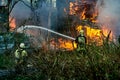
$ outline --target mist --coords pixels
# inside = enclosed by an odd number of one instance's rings
[[[97,4],[96,8],[97,7],[99,11],[98,20],[101,25],[107,25],[107,28],[112,31],[115,36],[118,37],[116,36],[120,35],[120,21],[119,23],[120,19],[120,0],[98,0]]]

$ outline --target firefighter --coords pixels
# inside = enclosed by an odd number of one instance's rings
[[[86,52],[86,41],[87,43],[86,38],[84,34],[84,31],[82,30],[80,30],[80,35],[76,37],[75,43],[76,41],[77,45],[77,49],[76,50],[81,53],[85,54]]]
[[[16,66],[15,67],[16,73],[21,73],[25,68],[27,65],[27,60],[28,54],[26,50],[25,49],[25,44],[24,43],[20,43],[19,47],[18,48],[15,52],[14,55],[15,53],[15,60]],[[24,71],[24,72],[25,72],[26,71]]]

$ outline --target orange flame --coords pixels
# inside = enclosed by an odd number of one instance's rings
[[[73,15],[75,14],[75,10],[73,9],[74,5],[74,3],[70,2],[70,13],[68,14]],[[76,7],[76,9],[77,9],[77,8]]]
[[[95,10],[94,14],[93,12],[91,19],[90,17],[91,21],[91,22],[96,23],[98,23],[98,20],[96,18],[98,15],[98,10]]]
[[[79,5],[79,1],[77,0],[74,2],[70,2],[69,5],[69,15],[73,15],[79,18],[81,21],[82,23],[82,19],[84,21],[86,21],[86,22],[83,22],[85,24],[81,24],[77,26],[75,26],[77,32],[78,30],[78,32],[83,29],[84,29],[85,33],[85,35],[87,38],[87,42],[88,44],[92,42],[94,42],[98,45],[102,45],[104,40],[108,35],[110,33],[110,40],[112,40],[114,36],[113,37],[113,33],[111,30],[111,34],[110,31],[109,27],[107,27],[108,25],[107,26],[103,25],[102,26],[98,24],[100,22],[97,19],[98,13],[99,13],[97,9],[93,9],[90,11],[89,12],[90,8],[89,6],[93,5],[94,7],[95,5],[95,3],[89,4],[88,3],[88,7],[85,0],[81,0]],[[77,46],[77,44],[76,43],[69,40],[65,40],[61,38],[59,40],[58,38],[58,43],[57,45],[55,41],[52,42],[53,46],[54,45],[58,48],[63,49],[72,50],[76,48]],[[64,11],[66,12],[66,8]],[[107,19],[105,20],[109,20],[111,19]],[[87,23],[87,22],[88,21],[90,22]],[[99,29],[98,27],[99,25]]]
[[[75,2],[71,2],[70,4],[70,15],[74,15],[72,14],[71,13],[75,13],[73,14],[77,16],[81,19],[79,20],[85,20],[85,19],[90,21],[91,23],[96,24],[98,25],[99,21],[97,19],[98,14],[98,10],[97,9],[93,9],[95,10],[90,13],[86,10],[88,10],[86,6],[87,4],[84,5],[84,4],[85,0],[81,0],[83,1],[81,2],[83,5],[79,4],[79,6],[77,1]],[[100,25],[98,26],[102,29],[97,28],[96,30],[96,28],[92,28],[93,26],[91,28],[90,24],[89,26],[85,25],[87,26],[80,25],[78,26],[76,26],[76,30],[79,31],[84,28],[85,28],[85,33],[88,39],[88,43],[90,41],[97,42],[98,44],[102,44],[103,40],[102,41],[103,37],[101,36],[107,37],[109,33],[110,32],[109,27],[101,26]],[[113,37],[113,32],[111,32],[110,37],[111,41]],[[90,14],[92,16],[88,16],[87,18],[86,14]],[[91,5],[95,5],[93,4],[95,3],[91,4]],[[77,9],[74,8],[77,7]],[[72,5],[72,9],[71,7]],[[85,23],[87,23],[86,21]],[[78,11],[79,10],[81,11]]]
[[[87,17],[85,15],[86,11],[86,8],[85,8],[82,13],[80,18],[83,20]]]
[[[79,25],[81,26],[77,26],[76,29],[78,32],[82,29],[85,28],[85,30],[86,34],[85,34],[87,38],[88,42],[97,42],[98,45],[102,45],[103,43],[103,39],[107,37],[110,31],[108,28],[104,27],[101,28],[103,29],[98,29],[92,28],[89,26],[85,26]],[[110,40],[112,40],[114,36],[113,37],[113,32],[111,32],[110,35]],[[102,38],[102,36],[103,36],[103,37]]]
[[[14,22],[16,22],[14,18],[9,17],[9,24],[10,30],[14,30],[16,27],[16,23]]]
[[[104,36],[107,37],[110,31],[109,28],[105,27],[107,26],[102,26],[102,31]],[[111,32],[110,36],[110,40],[112,40],[114,36],[113,32]]]
[[[61,38],[59,38],[57,44],[53,38],[51,42],[52,46],[59,48],[57,49],[59,49],[72,50],[76,48],[77,47],[75,42],[73,42],[69,40],[65,40]]]
[[[88,26],[84,26],[80,25],[81,26],[77,26],[76,29],[78,32],[82,29],[84,28],[86,33],[85,34],[87,38],[88,42],[97,42],[99,45],[102,44],[101,35],[101,30],[99,29],[95,29]]]
[[[79,5],[79,1],[77,0],[74,2],[70,2],[69,5],[69,15],[73,15],[78,17],[81,21],[83,20],[87,21],[87,20],[91,23],[96,25],[90,25],[89,24],[90,23],[85,22],[85,24],[86,25],[79,24],[81,25],[77,26],[74,27],[76,27],[76,31],[78,31],[78,32],[83,29],[84,29],[85,33],[85,35],[87,38],[87,43],[95,42],[97,45],[102,45],[103,43],[103,39],[107,37],[110,31],[108,27],[102,26],[99,25],[100,28],[96,27],[97,28],[93,28],[93,26],[97,25],[98,26],[99,21],[97,19],[98,14],[98,10],[94,9],[94,11],[92,8],[92,12],[90,11],[86,11],[90,9],[86,9],[89,8],[85,2],[87,1],[83,0],[82,0],[80,4]],[[71,42],[70,40],[65,40],[61,38],[59,40],[58,38],[58,43],[60,44],[56,44],[54,41],[54,45],[58,45],[56,46],[59,47],[60,49],[64,48],[62,49],[72,50],[76,48],[77,47],[75,42]],[[112,40],[113,32],[111,32],[110,37],[111,41]],[[91,5],[95,5],[93,2]],[[88,24],[87,26],[86,24]]]
[[[63,40],[62,38],[58,39],[59,45],[60,43],[59,48],[61,48],[69,50],[74,50],[72,49],[76,48],[76,44],[73,42],[69,40]]]
[[[106,28],[100,29],[91,28],[90,26],[83,26],[81,25],[76,27],[76,31],[80,32],[79,31],[84,28],[86,33],[85,34],[86,38],[87,36],[87,43],[91,43],[92,42],[96,43],[96,45],[102,45],[103,43],[103,39],[108,36],[109,32],[110,31]],[[76,43],[71,41],[72,40],[65,40],[61,38],[59,38],[57,44],[54,39],[51,43],[51,44],[60,49],[71,50],[73,50],[77,48],[77,44]],[[112,37],[113,33],[111,33],[110,38],[112,41]],[[102,37],[104,34],[105,37],[104,38]]]

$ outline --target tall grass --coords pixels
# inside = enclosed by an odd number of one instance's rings
[[[14,58],[13,54],[0,54],[0,69],[10,69],[14,67]]]
[[[40,80],[116,80],[120,79],[120,53],[119,46],[115,46],[114,44],[109,44],[109,47],[104,45],[100,46],[95,46],[97,45],[93,43],[92,45],[87,45],[87,52],[86,54],[82,54],[75,51],[46,51],[46,52],[42,50],[36,51],[38,52],[32,53],[29,57],[29,61],[30,61],[32,65],[33,63],[35,70],[36,68],[36,72],[32,73],[29,73],[25,75],[21,75],[23,74],[16,76],[10,76],[11,79],[18,80],[31,80],[35,79]],[[6,66],[7,69],[9,65],[10,67],[12,63],[8,65],[7,63],[11,63],[9,61],[11,60],[10,55],[9,57],[4,55],[1,55],[1,57],[0,61],[1,60],[5,63],[0,63],[2,66]],[[9,58],[9,60],[8,62],[7,58]],[[2,59],[4,57],[6,58]]]

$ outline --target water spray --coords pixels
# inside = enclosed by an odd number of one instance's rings
[[[60,33],[47,28],[40,26],[28,25],[24,25],[26,26],[23,26],[17,29],[18,32],[20,32],[26,29],[32,28],[36,28],[48,31],[49,32],[53,33],[66,38],[73,40],[75,40],[75,38],[65,35]]]

